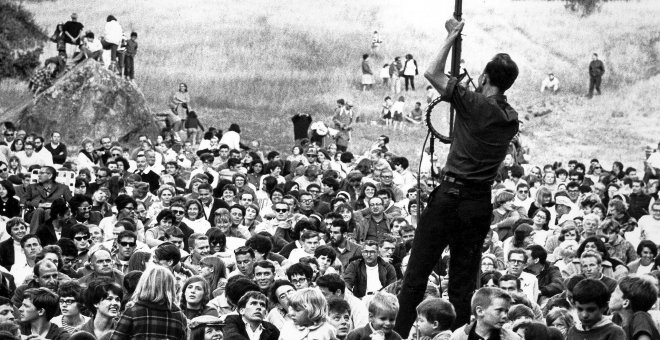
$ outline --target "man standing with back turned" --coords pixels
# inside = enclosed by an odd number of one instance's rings
[[[465,24],[452,18],[445,25],[449,33],[437,57],[431,64],[425,76],[446,102],[450,102],[456,110],[453,140],[441,178],[441,183],[430,195],[428,206],[422,214],[417,229],[408,268],[403,281],[402,290],[399,296],[400,308],[395,329],[400,334],[407,334],[415,319],[415,308],[423,299],[428,277],[446,246],[450,247],[449,283],[448,290],[450,302],[455,306],[457,316],[453,329],[469,322],[471,297],[476,287],[481,255],[481,249],[486,235],[489,230],[492,211],[491,196],[491,187],[511,140],[518,132],[518,114],[508,103],[503,93],[512,86],[518,75],[518,68],[507,53],[496,54],[486,66],[478,81],[478,88],[473,92],[460,85],[457,78],[448,76],[444,73],[447,55]]]

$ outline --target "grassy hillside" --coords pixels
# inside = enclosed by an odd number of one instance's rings
[[[366,94],[359,91],[360,54],[368,51],[372,31],[377,28],[383,39],[382,57],[373,62],[376,69],[396,55],[414,54],[421,70],[425,69],[445,35],[442,23],[453,11],[451,1],[339,1],[298,0],[276,1],[132,0],[123,2],[62,0],[28,5],[37,20],[48,32],[74,10],[87,28],[101,33],[107,14],[115,14],[126,31],[138,31],[140,48],[136,61],[137,79],[154,110],[165,110],[167,99],[180,81],[188,83],[195,107],[206,124],[226,129],[232,121],[243,126],[244,138],[256,138],[273,148],[288,149],[292,139],[290,116],[297,112],[309,112],[317,119],[327,119],[337,97],[351,100],[362,114],[374,118],[384,96],[391,94],[382,87]],[[656,1],[605,3],[602,12],[583,20],[566,12],[562,2],[484,0],[465,2],[466,21],[464,55],[468,68],[475,76],[495,52],[507,51],[518,62],[521,72],[519,80],[509,92],[511,102],[523,115],[546,108],[554,110],[550,115],[525,121],[523,133],[524,142],[532,148],[532,163],[543,163],[558,159],[598,157],[607,162],[618,160],[640,166],[643,154],[641,146],[658,140],[658,111],[660,100],[652,89],[659,87],[658,64],[660,28],[656,25],[660,7]],[[393,151],[414,158],[421,150],[425,129],[417,128],[404,131],[387,131],[382,126],[361,125],[354,132],[353,149],[362,150],[382,132],[393,138]],[[607,68],[604,84],[604,95],[589,101],[584,98],[588,81],[587,66],[593,51],[600,54]],[[26,97],[24,83],[0,82],[0,109],[8,108]],[[563,88],[558,96],[541,96],[538,92],[541,79],[551,69],[562,82]],[[405,93],[408,109],[416,101],[423,101],[425,82],[418,76],[416,92]],[[612,112],[623,112],[623,117],[613,119]]]

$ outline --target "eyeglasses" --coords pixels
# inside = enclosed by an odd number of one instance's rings
[[[85,240],[89,240],[90,238],[90,236],[88,235],[86,236],[78,236],[74,237],[74,240],[79,241],[79,242]]]
[[[300,284],[302,284],[308,281],[307,280],[306,278],[300,278],[298,279],[291,279],[290,282],[295,285]]]
[[[171,212],[175,215],[184,215],[185,213],[185,211],[184,210],[180,210],[176,209],[177,210],[171,210]]]
[[[288,209],[276,209],[274,210],[278,213],[285,213],[289,211]]]
[[[134,247],[136,246],[136,242],[119,242],[117,243],[123,247]]]
[[[135,211],[136,208],[134,207],[130,207],[127,206],[123,208],[130,211]]]
[[[518,192],[522,194],[525,194],[529,193],[529,190],[519,190]]]
[[[60,304],[65,305],[71,305],[77,302],[76,301],[74,298],[63,299],[65,298],[60,298],[59,301]]]
[[[89,207],[79,207],[79,210],[83,212],[91,211],[92,208],[88,206]]]
[[[308,203],[313,203],[313,200],[311,199],[304,199],[306,200],[301,200],[301,203],[310,204]]]
[[[383,203],[370,203],[370,206],[383,206]]]
[[[4,172],[3,173],[8,171],[8,168],[0,168],[0,172]]]
[[[526,262],[523,260],[509,260],[509,263],[516,265],[523,264]]]

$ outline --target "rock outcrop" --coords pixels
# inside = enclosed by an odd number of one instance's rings
[[[136,85],[119,77],[105,68],[99,63],[90,59],[75,67],[56,80],[52,86],[37,97],[34,101],[12,111],[5,113],[5,119],[16,122],[19,128],[47,137],[54,131],[59,131],[68,145],[78,146],[83,139],[90,138],[96,142],[105,135],[122,142],[135,141],[140,134],[155,136],[158,132],[158,127],[150,111],[143,94]]]

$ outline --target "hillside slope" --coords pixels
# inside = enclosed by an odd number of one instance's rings
[[[346,1],[291,0],[265,3],[257,0],[192,1],[156,0],[120,2],[62,0],[29,5],[37,21],[47,30],[76,10],[87,29],[101,33],[106,15],[115,14],[126,31],[138,31],[140,48],[136,59],[137,81],[154,110],[165,110],[168,97],[181,81],[188,83],[195,107],[207,126],[225,128],[233,121],[242,125],[246,138],[259,138],[272,147],[287,150],[292,140],[291,115],[296,112],[310,112],[318,119],[328,116],[337,98],[352,100],[360,112],[370,119],[375,119],[383,97],[391,94],[382,87],[366,94],[359,91],[359,64],[361,54],[369,51],[371,32],[376,28],[383,37],[382,57],[373,62],[376,71],[395,55],[413,54],[423,72],[444,37],[443,22],[453,12],[449,1]],[[495,52],[507,51],[518,63],[522,74],[509,94],[511,103],[524,115],[540,108],[553,109],[551,114],[524,122],[523,131],[524,142],[531,147],[533,163],[541,163],[572,158],[587,159],[597,156],[604,162],[619,160],[641,166],[642,145],[657,142],[660,101],[651,89],[659,87],[658,64],[660,28],[656,25],[660,7],[657,1],[606,3],[600,13],[584,20],[567,13],[560,1],[535,1],[484,0],[465,2],[464,7],[466,21],[464,55],[469,70],[475,77]],[[393,137],[393,152],[408,155],[419,154],[426,130],[387,131],[379,126],[361,125],[355,131],[353,144],[359,151],[383,132]],[[589,101],[584,98],[588,80],[586,70],[592,52],[598,52],[605,62],[604,95]],[[538,91],[542,77],[551,69],[562,82],[563,90],[556,96],[541,96]],[[0,106],[6,108],[24,92],[23,83],[0,83]],[[416,101],[424,101],[424,80],[418,76],[417,92],[405,93],[407,109]]]

